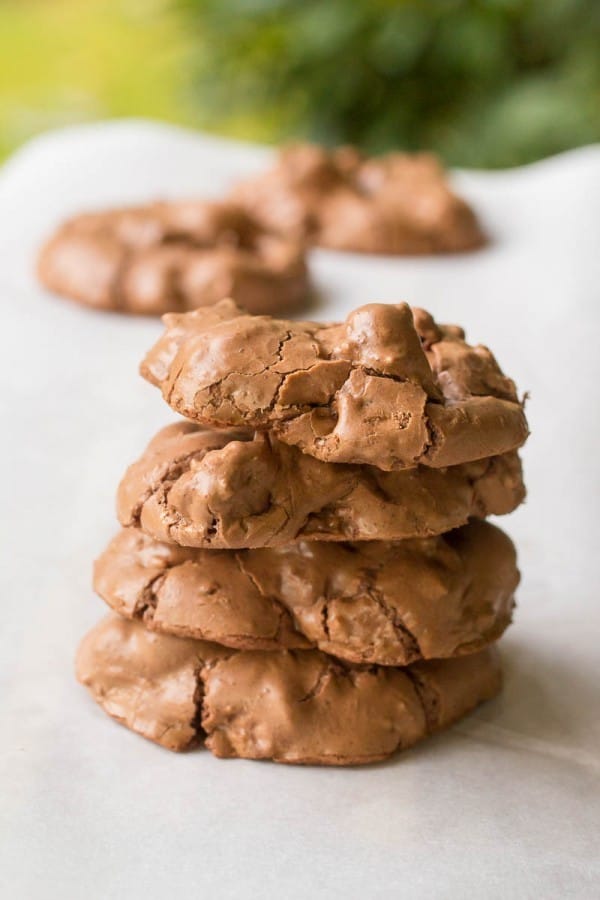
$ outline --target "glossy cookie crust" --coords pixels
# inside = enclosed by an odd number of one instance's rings
[[[443,658],[475,652],[501,636],[511,619],[519,576],[513,544],[501,530],[488,523],[475,520],[468,525],[439,537],[392,542],[378,541],[350,543],[297,542],[278,549],[223,551],[191,549],[156,541],[135,527],[119,531],[95,564],[94,589],[114,611],[127,618],[140,618],[147,628],[171,635],[212,641],[232,648],[266,650],[315,647],[348,662],[403,666],[421,659]]]
[[[141,623],[108,616],[85,637],[78,651],[77,676],[105,711],[131,729],[171,750],[182,750],[202,742],[217,756],[274,760],[278,762],[333,765],[357,765],[381,760],[449,725],[498,692],[502,681],[495,647],[456,659],[416,663],[406,668],[348,666],[316,650],[280,651],[235,651],[205,642],[169,637],[146,630]]]
[[[423,465],[439,469],[519,449],[528,436],[527,421],[513,381],[504,375],[488,348],[468,345],[461,327],[438,325],[428,313],[404,304],[370,304],[356,309],[341,323],[300,322],[246,315],[229,299],[212,308],[165,318],[166,331],[143,360],[141,371],[177,413],[206,426],[271,429],[279,439],[325,462],[369,464],[388,471]]]
[[[121,525],[138,527],[157,540],[198,548],[229,549],[283,546],[297,539],[328,541],[397,540],[435,535],[466,524],[469,518],[512,512],[525,498],[519,455],[513,453],[443,469],[422,467],[387,473],[371,466],[326,464],[267,434],[226,430],[209,430],[181,421],[159,431],[140,458],[128,468],[118,489],[117,508]]]

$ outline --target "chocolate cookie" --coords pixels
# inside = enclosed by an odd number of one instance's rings
[[[485,243],[485,237],[474,213],[450,188],[445,171],[433,155],[394,153],[368,159],[353,148],[343,147],[329,151],[314,145],[304,144],[283,149],[271,170],[236,187],[231,195],[267,227],[317,246],[339,250],[379,254],[434,254],[477,249]]]
[[[147,628],[174,635],[212,641],[231,648],[272,650],[286,648],[308,648],[312,645],[295,627],[290,613],[276,598],[266,594],[245,567],[243,553],[192,549],[157,541],[136,528],[125,528],[115,536],[94,566],[94,589],[117,613],[127,618],[142,618]]]
[[[77,216],[63,224],[43,248],[38,261],[38,277],[50,290],[96,308],[138,314],[153,315],[210,305],[230,296],[251,313],[283,313],[301,305],[307,299],[308,277],[303,251],[297,242],[268,232],[247,213],[233,204],[200,201],[163,203]]]
[[[348,765],[375,762],[411,745],[460,718],[500,689],[501,677],[495,648],[455,659],[416,663],[407,668],[348,666],[317,651],[234,651],[205,642],[159,635],[145,629],[141,623],[110,616],[94,628],[81,643],[77,660],[77,676],[105,711],[129,728],[172,750],[181,750],[202,741],[216,756],[274,760],[289,763]]]
[[[193,550],[158,542],[135,528],[124,529],[114,538],[95,565],[94,589],[120,616],[142,618],[147,628],[169,634],[207,640],[238,649],[271,649],[313,647],[350,662],[402,666],[421,659],[442,658],[475,652],[498,638],[510,623],[518,577],[514,545],[501,530],[485,522],[477,521],[440,537],[392,542],[333,543],[299,542],[282,548],[238,551]]]
[[[268,434],[206,429],[181,421],[163,429],[152,440],[142,457],[129,468],[119,486],[117,504],[119,519],[123,526],[138,526],[156,539],[191,547],[227,549],[280,546],[299,538],[315,540],[396,540],[440,534],[466,523],[469,518],[509,513],[525,499],[521,468],[516,452],[445,469],[420,467],[397,472],[384,472],[374,467],[328,464],[280,442]]]
[[[526,419],[513,382],[504,376],[491,352],[483,346],[470,346],[457,326],[438,326],[424,310],[412,310],[406,305],[371,304],[357,309],[341,324],[286,321],[244,314],[228,299],[209,309],[165,317],[166,331],[142,362],[142,375],[160,388],[165,399],[179,413],[204,425],[271,428],[280,439],[325,462],[369,464],[388,471],[421,465],[443,467],[503,453],[521,446],[529,435]]]

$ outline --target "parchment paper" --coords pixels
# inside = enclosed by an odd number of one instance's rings
[[[473,341],[490,344],[504,368],[531,397],[528,405],[532,434],[524,455],[529,494],[527,505],[501,523],[518,542],[523,578],[515,624],[501,643],[506,671],[505,693],[450,731],[386,764],[353,770],[285,767],[267,763],[215,760],[206,750],[178,756],[151,745],[108,719],[74,680],[73,658],[78,639],[105,611],[90,589],[91,563],[115,530],[114,493],[124,467],[138,455],[156,428],[174,418],[158,394],[137,375],[138,361],[160,330],[160,323],[92,312],[42,292],[31,275],[36,246],[62,217],[86,208],[163,197],[218,194],[235,178],[263,167],[270,151],[144,122],[128,121],[59,131],[30,143],[0,170],[0,232],[2,461],[1,794],[1,881],[7,898],[299,898],[590,898],[600,896],[600,610],[599,474],[600,147],[591,147],[510,172],[456,172],[456,184],[475,206],[493,239],[488,250],[453,258],[389,259],[320,252],[311,255],[318,300],[311,315],[334,320],[362,302],[408,300],[446,321],[462,323]]]

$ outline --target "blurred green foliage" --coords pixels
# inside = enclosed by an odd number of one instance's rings
[[[117,116],[147,116],[249,138],[276,142],[292,138],[313,138],[327,143],[354,142],[371,151],[396,147],[436,149],[449,163],[478,166],[513,165],[600,139],[600,0],[274,0],[0,0],[0,158],[32,135],[52,126]]]
[[[436,149],[449,163],[473,166],[508,166],[530,161],[574,146],[600,140],[600,0],[317,0],[175,0],[204,48],[195,61],[197,98],[203,124],[242,136],[255,135],[272,140],[306,137],[329,143],[352,142],[372,151],[396,147]]]

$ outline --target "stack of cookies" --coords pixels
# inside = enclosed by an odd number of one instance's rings
[[[165,315],[166,330],[141,365],[144,377],[159,388],[168,404],[186,419],[161,430],[126,473],[117,492],[121,529],[95,564],[95,589],[114,611],[85,638],[78,653],[77,674],[104,710],[130,728],[175,751],[202,742],[217,756],[342,765],[378,761],[451,724],[501,688],[495,644],[511,621],[518,576],[514,547],[506,534],[484,520],[488,515],[509,513],[523,501],[524,489],[518,451],[528,434],[522,403],[487,347],[468,345],[460,327],[438,325],[426,312],[401,305],[370,304],[354,311],[341,325],[288,321],[246,314],[228,299],[190,313]]]

